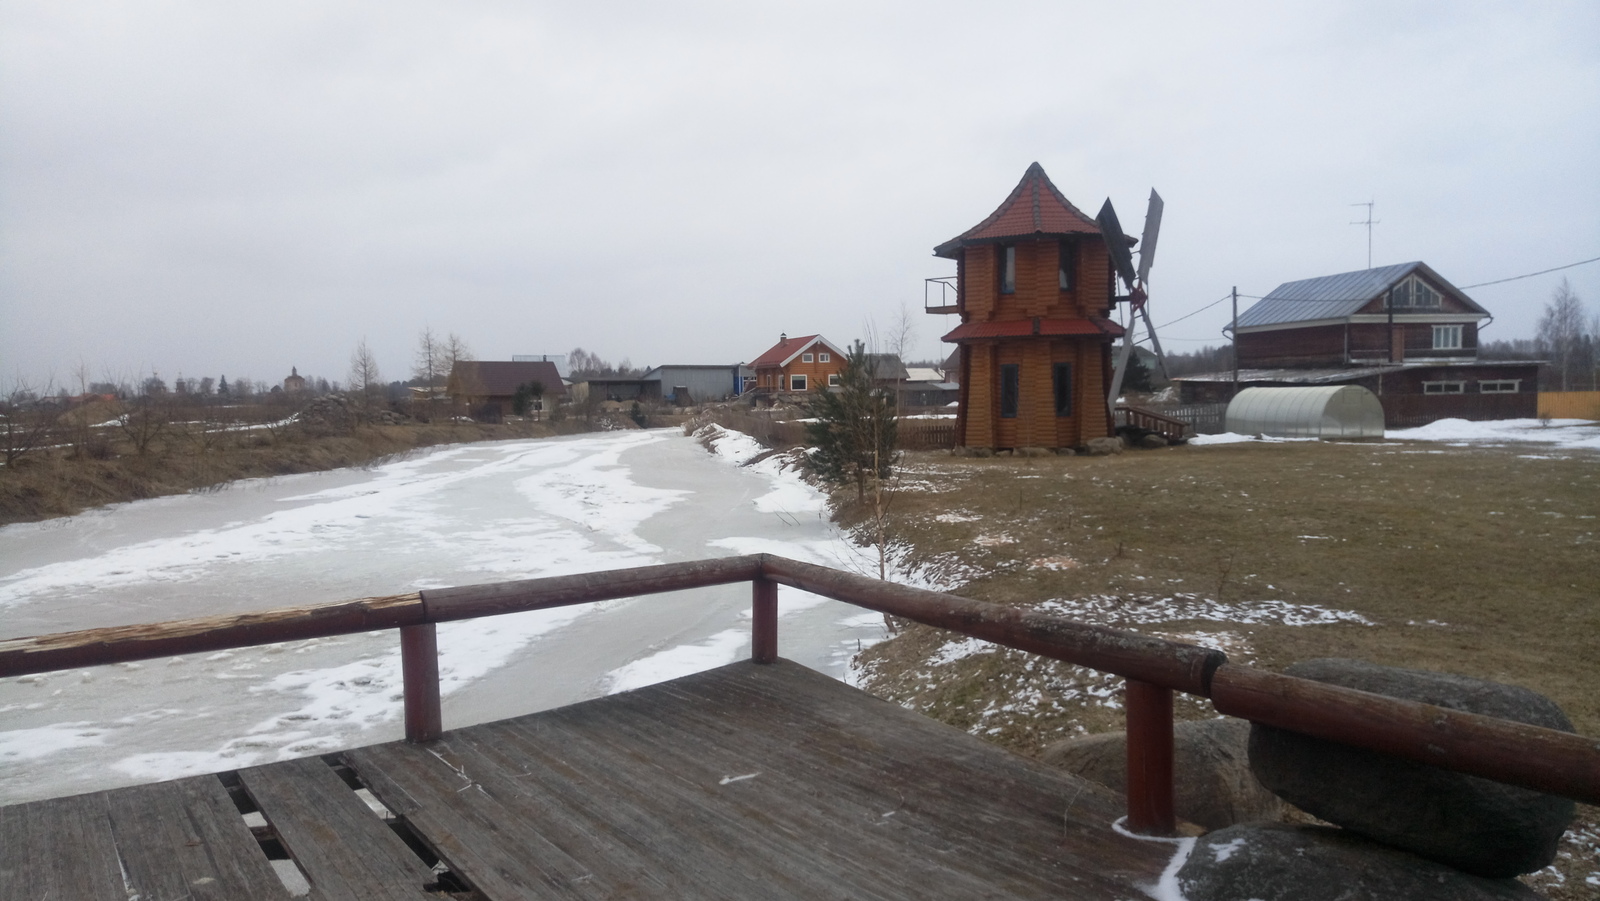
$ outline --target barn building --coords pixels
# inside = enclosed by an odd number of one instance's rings
[[[929,308],[929,312],[960,314],[960,325],[942,338],[959,348],[957,445],[975,448],[1013,449],[1022,447],[1071,448],[1113,433],[1106,397],[1112,366],[1111,344],[1124,330],[1108,318],[1114,305],[1112,265],[1098,224],[1061,195],[1038,163],[1032,163],[1017,186],[992,214],[964,233],[934,248],[934,255],[957,261],[955,306]]]

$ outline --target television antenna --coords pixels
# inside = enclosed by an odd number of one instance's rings
[[[1352,221],[1351,225],[1365,225],[1367,229],[1368,244],[1367,269],[1372,269],[1372,225],[1381,224],[1381,220],[1373,220],[1372,215],[1376,200],[1370,200],[1366,202],[1359,202],[1348,205],[1355,207],[1363,206],[1367,208],[1367,218],[1363,221]]]

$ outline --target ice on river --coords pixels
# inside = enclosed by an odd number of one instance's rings
[[[737,467],[738,455],[712,454],[675,431],[627,431],[567,438],[450,446],[377,467],[236,483],[225,490],[118,505],[66,519],[0,528],[0,638],[239,612],[455,585],[564,574],[760,551],[862,571],[857,553],[827,520],[819,494],[776,466]],[[401,734],[398,635],[380,632],[0,680],[0,804],[255,764],[398,738]],[[438,631],[446,728],[558,706],[730,662],[749,654],[749,587],[733,586],[446,624]],[[881,627],[849,606],[781,588],[780,653],[838,677],[855,647],[881,637]]]

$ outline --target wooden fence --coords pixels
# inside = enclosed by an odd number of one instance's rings
[[[1353,690],[1229,662],[1223,651],[879,580],[765,554],[441,589],[257,613],[0,640],[0,678],[384,629],[400,630],[406,738],[419,743],[439,738],[443,730],[436,636],[437,623],[741,582],[752,584],[752,659],[769,664],[779,656],[777,586],[782,585],[1017,649],[1121,676],[1126,680],[1129,826],[1140,832],[1172,834],[1173,827],[1173,691],[1208,698],[1219,713],[1593,804],[1600,803],[1600,744],[1595,738]]]
[[[1600,391],[1571,391],[1567,392],[1542,392],[1538,393],[1537,416],[1555,419],[1573,419],[1600,420]]]

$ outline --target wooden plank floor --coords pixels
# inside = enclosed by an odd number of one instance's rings
[[[436,880],[432,856],[482,899],[568,898],[803,899],[1040,898],[1128,899],[1143,895],[1133,886],[1154,882],[1169,857],[1168,845],[1126,839],[1108,827],[1123,812],[1121,796],[1021,758],[792,663],[740,663],[644,689],[520,718],[457,730],[428,745],[387,744],[346,752],[344,760],[400,827],[387,826],[322,759],[312,758],[241,771],[237,780],[311,885],[310,898],[441,898],[422,889]],[[217,777],[202,777],[0,809],[0,898],[108,898],[257,898],[289,898]]]

